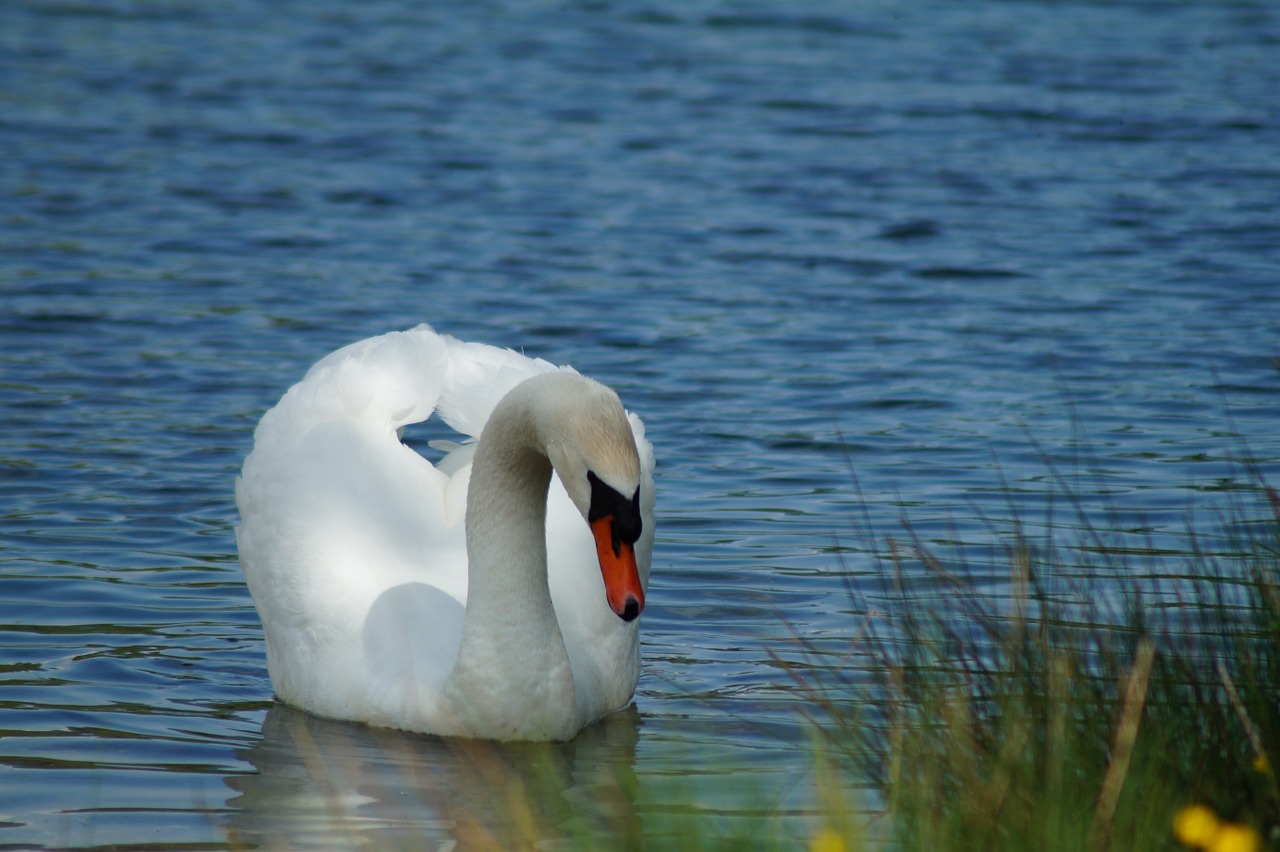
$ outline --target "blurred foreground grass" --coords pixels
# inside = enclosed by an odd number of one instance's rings
[[[889,848],[916,850],[1135,850],[1202,849],[1214,852],[1249,852],[1280,846],[1280,498],[1248,464],[1255,487],[1243,493],[1260,505],[1250,514],[1237,505],[1225,528],[1250,531],[1225,554],[1201,552],[1190,532],[1191,550],[1176,560],[1155,551],[1147,559],[1178,562],[1137,572],[1111,555],[1080,509],[1072,530],[1081,541],[1062,547],[1032,539],[1015,521],[1008,540],[1009,593],[997,600],[911,535],[882,547],[881,573],[890,578],[887,592],[874,606],[862,600],[860,629],[842,666],[829,651],[798,639],[810,664],[788,666],[826,755],[838,761],[845,778],[869,778],[879,799],[867,817]],[[927,605],[902,584],[904,561],[926,569],[941,589]],[[862,848],[859,835],[845,835],[840,849]],[[1083,553],[1104,563],[1079,572]]]

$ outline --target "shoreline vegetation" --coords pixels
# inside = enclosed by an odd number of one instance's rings
[[[1003,530],[1009,575],[1007,595],[996,599],[916,536],[882,543],[878,567],[889,588],[874,602],[852,590],[861,624],[844,660],[797,637],[807,664],[787,666],[818,738],[820,760],[837,764],[844,779],[868,779],[874,803],[859,832],[832,821],[812,837],[814,850],[881,848],[864,837],[907,850],[1207,850],[1211,852],[1255,852],[1280,845],[1280,496],[1251,461],[1243,461],[1244,481],[1222,528],[1233,531],[1227,553],[1204,552],[1193,529],[1187,531],[1188,551],[1179,558],[1157,550],[1138,555],[1110,550],[1063,478],[1050,466],[1054,490],[1072,507],[1071,542],[1058,544],[1064,529],[1026,530],[1012,506]],[[924,602],[905,585],[908,564],[914,578],[926,573],[941,590]]]

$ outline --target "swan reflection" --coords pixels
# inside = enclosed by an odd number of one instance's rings
[[[237,754],[256,768],[256,774],[231,777],[226,783],[240,794],[230,800],[230,840],[268,848],[321,847],[441,848],[482,849],[555,845],[556,840],[608,837],[615,849],[620,839],[638,840],[642,833],[634,799],[636,787],[634,766],[639,717],[634,705],[605,717],[568,743],[507,743],[441,738],[318,718],[277,703],[266,714],[259,743]]]

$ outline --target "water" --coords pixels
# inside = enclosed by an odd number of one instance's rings
[[[1004,590],[1000,549],[1013,508],[1038,530],[1054,461],[1117,551],[1166,554],[1166,570],[1180,566],[1190,520],[1214,549],[1263,516],[1232,456],[1247,447],[1273,477],[1280,457],[1277,343],[1280,326],[1280,13],[1272,3],[654,3],[224,2],[14,0],[0,6],[0,811],[0,845],[379,845],[471,839],[492,820],[490,793],[545,772],[536,835],[626,830],[659,842],[668,817],[694,807],[729,824],[756,804],[804,817],[813,797],[797,702],[768,651],[790,655],[789,631],[824,642],[852,633],[847,582],[872,596],[879,587],[874,554],[908,522],[927,543],[964,545],[993,596]],[[645,666],[634,711],[552,753],[451,744],[317,721],[271,705],[259,626],[236,564],[232,483],[258,417],[309,364],[339,344],[423,321],[460,337],[516,347],[604,379],[646,420],[660,460],[658,549],[644,630]],[[1221,505],[1235,493],[1246,516],[1224,523]]]

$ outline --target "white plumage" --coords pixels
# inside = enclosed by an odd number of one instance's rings
[[[626,621],[607,599],[597,541],[585,517],[594,498],[586,473],[593,472],[610,496],[630,499],[637,488],[641,529],[634,551],[642,607],[653,542],[653,456],[639,417],[624,413],[613,392],[569,369],[485,345],[461,342],[423,326],[354,343],[320,360],[262,419],[235,491],[241,515],[237,536],[243,569],[263,623],[272,683],[280,699],[320,715],[431,733],[504,739],[563,739],[631,698],[639,672],[638,619]],[[400,429],[436,414],[466,439],[479,438],[502,402],[489,438],[457,445],[435,466],[399,440]],[[543,522],[539,502],[548,459],[554,467]],[[473,466],[482,452],[488,455],[471,498]],[[467,613],[469,588],[477,597]]]

